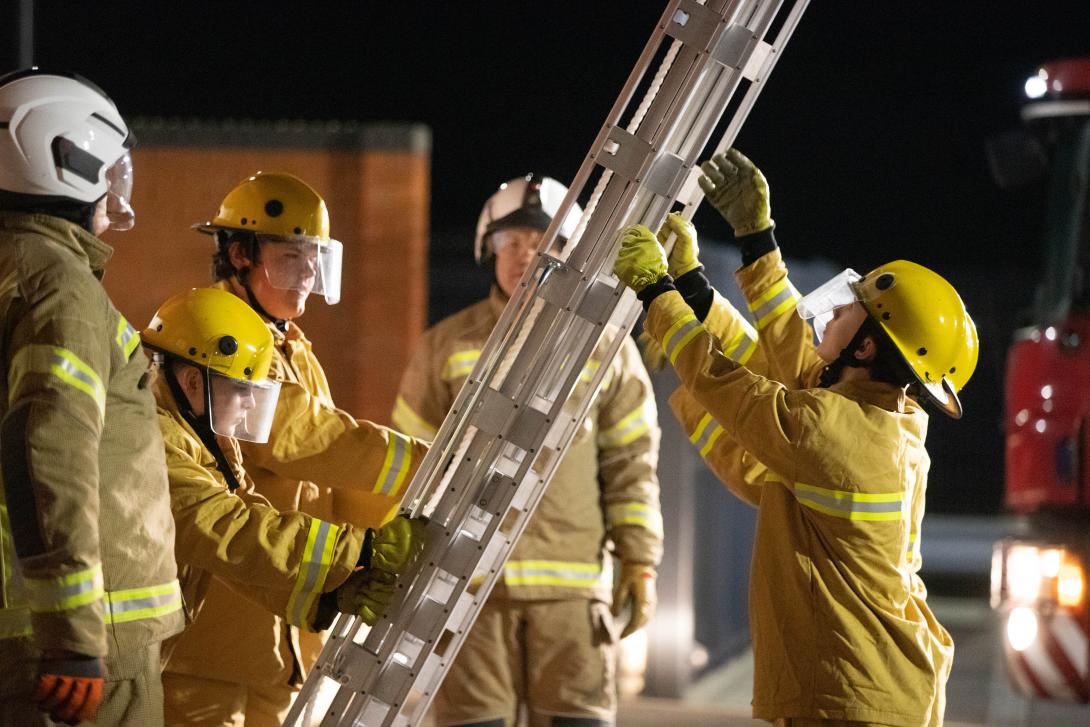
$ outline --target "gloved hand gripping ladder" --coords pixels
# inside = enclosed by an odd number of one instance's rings
[[[358,618],[341,616],[284,725],[305,725],[320,683],[331,678],[340,687],[320,725],[418,725],[574,434],[578,430],[613,357],[638,316],[640,305],[612,274],[619,229],[636,222],[655,229],[678,200],[689,219],[701,199],[697,164],[737,90],[749,82],[715,150],[730,146],[808,2],[768,0],[673,0],[667,7],[540,245],[536,267],[528,271],[501,317],[406,494],[402,509],[411,515],[428,515],[428,543],[422,557],[399,582],[400,592],[388,612],[369,632]],[[548,254],[562,220],[596,173],[598,183],[563,258]],[[672,45],[626,129],[621,124],[629,104],[668,40]],[[586,387],[577,385],[594,350],[605,354]],[[478,588],[468,588],[474,572],[484,579]],[[773,42],[763,40],[775,23],[778,27]]]

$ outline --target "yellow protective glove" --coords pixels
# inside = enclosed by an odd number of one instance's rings
[[[638,292],[666,276],[668,267],[665,252],[652,232],[644,225],[632,225],[623,230],[621,247],[614,265],[614,274],[631,289]]]
[[[371,545],[372,549],[369,566],[370,570],[379,571],[395,576],[401,574],[422,551],[425,545],[426,520],[422,518],[408,518],[404,516],[398,516],[375,532]]]
[[[627,606],[631,606],[629,619],[621,634],[621,640],[644,627],[653,616],[657,605],[656,572],[653,566],[647,564],[622,562],[619,577],[614,587],[612,613],[615,618],[620,616]]]
[[[766,179],[757,167],[738,150],[731,148],[724,154],[718,154],[700,165],[704,174],[697,180],[708,200],[732,227],[736,236],[753,234],[770,228],[774,224],[770,214],[770,193]]]
[[[359,616],[369,625],[373,626],[388,609],[395,595],[397,577],[391,573],[375,570],[361,570],[354,573],[334,591],[337,611]]]
[[[668,256],[668,272],[670,276],[676,279],[700,266],[697,233],[692,223],[684,219],[680,213],[673,212],[667,215],[666,219],[659,231],[657,237],[664,250],[671,233],[675,235],[675,242]]]

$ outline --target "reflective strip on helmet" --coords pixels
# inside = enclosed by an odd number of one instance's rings
[[[334,548],[340,528],[332,524],[315,518],[311,520],[302,561],[299,566],[297,578],[287,606],[287,620],[293,625],[300,627],[306,626],[306,619],[315,599],[322,591],[333,557]]]
[[[756,350],[758,343],[756,331],[747,323],[742,322],[741,330],[723,347],[723,352],[726,357],[739,364],[745,365]]]
[[[405,399],[400,395],[396,398],[394,410],[392,414],[392,421],[398,429],[406,434],[429,441],[434,440],[438,430],[413,410]]]
[[[715,419],[711,417],[710,413],[705,413],[698,423],[696,428],[689,436],[690,440],[698,450],[701,456],[706,458],[712,447],[719,437],[723,434],[724,430]]]
[[[29,636],[33,633],[30,619],[30,610],[26,607],[0,608],[0,639]]]
[[[120,316],[117,330],[116,341],[119,346],[123,351],[127,360],[139,345],[140,341],[138,334],[122,315]]]
[[[411,443],[408,438],[391,430],[389,434],[389,439],[385,461],[378,477],[373,492],[387,496],[395,496],[399,491],[409,471],[412,458]]]
[[[607,506],[606,519],[610,527],[633,525],[645,528],[658,536],[663,535],[663,524],[661,512],[656,508],[641,502],[625,502],[623,503],[612,503]]]
[[[104,594],[101,563],[94,566],[70,573],[63,576],[43,579],[24,577],[29,606],[32,611],[40,613],[65,611],[92,603],[102,598]]]
[[[441,374],[441,378],[447,381],[451,381],[468,376],[472,371],[478,360],[480,355],[480,349],[472,349],[454,353],[447,360]]]
[[[667,331],[663,338],[663,349],[672,364],[676,362],[677,357],[686,345],[697,335],[704,330],[699,320],[693,314],[688,314],[676,321]]]
[[[760,330],[767,326],[772,320],[784,312],[796,306],[801,296],[786,277],[773,284],[754,300],[749,303],[749,309],[753,315],[756,322],[756,328]]]
[[[650,399],[645,398],[636,408],[614,425],[598,434],[597,440],[599,448],[606,449],[624,446],[633,442],[646,434],[655,418]]]
[[[9,372],[9,404],[17,398],[22,380],[28,374],[50,375],[71,386],[90,397],[95,403],[101,418],[105,417],[106,391],[97,373],[74,353],[61,347],[42,344],[29,344],[18,351],[12,360]]]
[[[901,519],[904,495],[904,491],[892,493],[865,493],[837,490],[799,483],[790,483],[770,472],[766,479],[783,484],[792,490],[798,502],[811,509],[835,517],[858,521],[892,521]]]
[[[116,624],[161,617],[182,610],[182,599],[180,587],[177,579],[165,584],[106,592],[104,599],[104,622],[108,624]]]
[[[579,588],[591,588],[601,584],[603,573],[601,565],[597,563],[589,563],[543,560],[509,560],[504,567],[504,580],[508,586],[559,586]]]

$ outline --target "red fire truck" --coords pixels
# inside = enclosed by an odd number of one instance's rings
[[[1019,516],[1019,534],[995,544],[992,569],[992,604],[1001,621],[1008,672],[1018,691],[1030,698],[1090,703],[1090,617],[1086,579],[1090,563],[1090,57],[1048,63],[1026,82],[1022,133],[1005,135],[991,150],[992,169],[1002,185],[1043,172],[1046,190],[1045,259],[1033,302],[1031,324],[1017,331],[1009,349],[1006,376],[1006,505]]]

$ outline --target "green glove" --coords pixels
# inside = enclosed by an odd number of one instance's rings
[[[374,625],[387,610],[396,592],[397,576],[381,571],[356,571],[334,591],[337,611],[359,616],[369,625]]]
[[[644,225],[632,225],[623,230],[621,247],[614,265],[614,274],[630,288],[637,292],[652,284],[657,282],[667,275],[667,262],[665,253],[654,234]]]
[[[699,248],[697,241],[697,233],[692,223],[684,219],[681,214],[675,212],[668,215],[658,233],[657,237],[660,243],[664,248],[672,232],[676,238],[668,257],[668,272],[675,280],[700,266],[698,258]]]
[[[395,576],[401,574],[422,551],[425,545],[426,520],[422,518],[410,519],[404,516],[398,516],[375,532],[372,542],[372,551],[370,561],[370,569]]]
[[[770,214],[770,194],[766,179],[757,167],[740,152],[732,148],[724,154],[718,154],[700,165],[704,174],[697,180],[707,198],[731,226],[736,236],[743,236],[769,229],[773,224]]]

